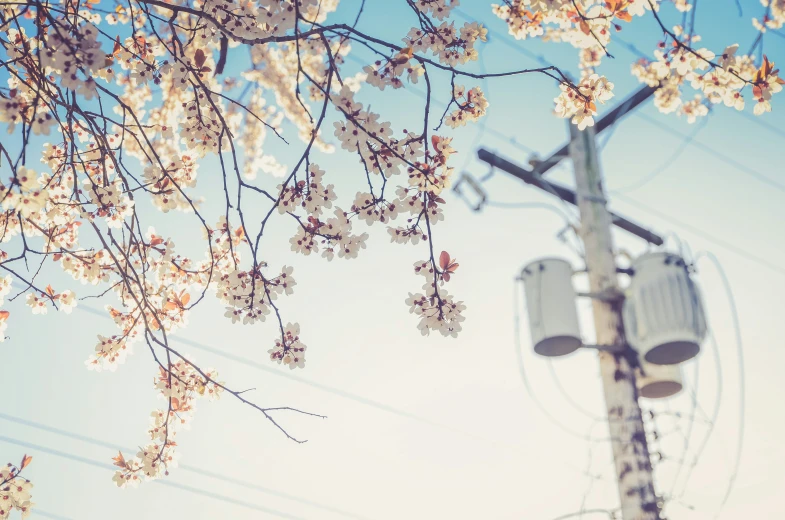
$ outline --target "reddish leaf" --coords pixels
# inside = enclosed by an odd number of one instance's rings
[[[195,59],[195,64],[197,69],[201,69],[206,61],[206,57],[204,52],[202,49],[198,49],[195,54],[194,61]]]
[[[47,294],[51,296],[54,296],[55,292],[51,285],[52,284],[48,285],[47,284],[46,290],[45,288]]]
[[[631,22],[632,18],[628,11],[624,10],[623,11],[619,11],[615,13],[617,18],[626,22]]]
[[[1,310],[0,313],[0,322],[6,321],[10,315],[10,312],[6,310]]]
[[[443,270],[447,268],[450,262],[450,258],[449,254],[445,251],[442,251],[441,255],[440,253],[439,264],[440,266]]]
[[[453,263],[449,265],[446,270],[449,273],[454,273],[457,269],[459,266],[459,264],[457,263]]]
[[[117,466],[121,468],[125,468],[126,466],[126,462],[121,452],[118,452],[118,456],[112,458],[113,462],[114,460],[113,465]]]
[[[26,453],[23,457],[20,468],[20,472],[22,470],[29,465],[32,460],[32,456],[26,455]]]
[[[450,280],[450,275],[448,272],[444,272],[442,276],[443,280],[447,282]]]

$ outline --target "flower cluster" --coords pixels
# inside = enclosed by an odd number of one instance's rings
[[[280,294],[291,295],[296,282],[292,276],[293,268],[284,266],[279,275],[272,277],[265,276],[259,268],[251,271],[235,270],[222,275],[218,281],[216,289],[219,300],[228,306],[225,313],[226,317],[231,319],[232,323],[241,322],[245,324],[252,324],[258,321],[264,321],[274,307],[274,302]]]
[[[20,473],[28,466],[32,459],[31,456],[24,455],[21,463],[19,466],[9,463],[5,466],[0,468],[0,520],[6,520],[14,510],[19,511],[22,519],[28,518],[35,504],[31,501],[31,491],[33,484],[28,480],[20,476]]]
[[[305,355],[306,345],[302,343],[299,336],[300,332],[300,328],[298,324],[294,324],[288,323],[283,330],[282,338],[275,340],[275,347],[268,351],[271,360],[287,366],[291,369],[298,368],[303,368],[305,364]]]
[[[412,28],[404,39],[408,53],[424,52],[429,50],[436,55],[441,63],[452,67],[472,61],[477,60],[479,55],[476,46],[477,41],[487,42],[487,28],[476,22],[466,22],[461,28],[456,30],[454,22],[449,23],[445,21],[438,26],[432,25]]]
[[[561,94],[555,99],[556,107],[555,112],[559,117],[568,118],[581,129],[594,125],[594,117],[597,112],[596,102],[604,103],[612,97],[614,85],[605,78],[595,74],[583,78],[576,86],[561,83]]]
[[[485,115],[488,106],[488,102],[484,95],[483,91],[478,87],[474,87],[467,92],[464,86],[456,85],[453,91],[453,101],[457,104],[458,108],[450,114],[446,120],[446,124],[453,128],[459,127],[464,125],[468,122],[473,122],[478,120]]]
[[[424,276],[426,280],[422,287],[424,293],[410,293],[405,303],[410,307],[410,312],[420,317],[418,328],[423,335],[427,335],[432,331],[437,331],[443,335],[455,337],[462,329],[461,323],[466,319],[462,314],[466,307],[461,301],[454,301],[453,297],[444,289],[444,283],[450,280],[450,273],[457,269],[457,264],[452,261],[444,251],[440,259],[441,270],[437,268],[432,260],[419,261],[414,264],[414,270],[416,274]]]
[[[400,78],[405,75],[411,83],[416,84],[419,78],[424,72],[424,68],[420,64],[412,63],[413,47],[405,47],[394,56],[384,61],[378,60],[372,65],[365,66],[363,70],[366,74],[366,82],[371,85],[383,90],[387,85],[397,89],[402,87],[403,83]]]
[[[113,479],[118,487],[137,486],[143,479],[152,480],[168,474],[168,470],[177,466],[175,451],[177,428],[188,423],[194,410],[194,402],[197,398],[218,399],[223,390],[222,383],[216,382],[217,373],[212,368],[204,371],[196,368],[192,361],[182,359],[159,368],[160,372],[155,385],[159,391],[159,395],[167,401],[167,408],[152,411],[148,432],[151,442],[142,448],[134,458],[126,459],[121,452],[114,459],[114,465],[120,468],[115,473]]]

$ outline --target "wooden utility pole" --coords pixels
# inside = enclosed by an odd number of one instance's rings
[[[629,358],[630,349],[626,342],[621,314],[622,294],[618,281],[611,233],[612,217],[607,207],[596,147],[594,128],[579,131],[575,125],[568,123],[570,130],[569,154],[573,162],[577,200],[581,218],[580,233],[584,245],[591,292],[604,297],[593,299],[594,322],[596,331],[596,343],[605,349],[598,353],[620,498],[623,520],[660,520],[658,500],[655,492],[651,462],[637,391],[634,371]]]

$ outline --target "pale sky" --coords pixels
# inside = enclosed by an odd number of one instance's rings
[[[291,443],[257,413],[228,396],[215,403],[200,402],[190,430],[177,434],[181,465],[162,481],[120,491],[112,481],[111,456],[144,443],[149,413],[160,404],[151,383],[157,368],[141,344],[116,372],[91,373],[83,366],[99,335],[115,332],[96,300],[87,300],[71,315],[34,316],[17,301],[8,306],[13,316],[0,359],[5,394],[0,407],[0,459],[17,461],[25,452],[35,458],[25,473],[33,482],[34,519],[283,518],[312,519],[552,519],[581,510],[614,509],[618,504],[605,423],[591,419],[604,413],[595,352],[583,351],[551,362],[532,353],[525,316],[521,322],[521,343],[529,385],[560,426],[545,417],[525,389],[516,362],[514,328],[515,277],[522,266],[540,256],[561,256],[581,268],[579,255],[555,236],[565,225],[557,211],[487,208],[476,214],[450,192],[444,221],[434,229],[435,248],[448,250],[461,263],[449,290],[468,305],[464,330],[457,339],[421,336],[403,300],[421,285],[410,266],[427,255],[425,247],[390,244],[384,228],[370,228],[369,247],[351,262],[296,256],[288,251],[289,222],[273,225],[264,254],[270,266],[293,265],[298,286],[284,301],[285,321],[299,321],[308,351],[306,369],[293,371],[268,362],[275,324],[231,325],[212,296],[191,313],[189,327],[173,336],[173,345],[221,373],[221,378],[263,406],[291,406],[328,416],[325,420],[283,413],[275,417],[306,444]],[[704,295],[717,350],[707,340],[698,358],[683,365],[686,391],[665,403],[641,402],[645,410],[655,409],[660,440],[650,446],[666,458],[656,465],[656,489],[680,496],[667,509],[669,519],[785,518],[785,449],[782,445],[785,345],[780,329],[785,303],[784,163],[785,104],[774,99],[774,112],[761,119],[768,127],[720,106],[676,161],[639,189],[611,197],[612,209],[668,237],[668,250],[713,251],[730,279],[741,325],[744,361],[744,423],[739,423],[741,382],[732,316],[720,276],[706,256],[699,259],[696,279]],[[549,114],[557,88],[545,77],[527,76],[484,84],[491,104],[487,121],[456,133],[457,163],[479,178],[489,170],[473,158],[476,147],[483,146],[525,164],[529,147],[544,156],[564,143],[567,125]],[[646,104],[602,137],[602,165],[610,191],[633,186],[669,158],[691,126]],[[490,14],[487,2],[465,1],[462,9],[471,16],[481,13],[493,33],[482,66],[490,72],[537,63],[503,44],[504,24]],[[744,48],[754,36],[748,21],[760,4],[747,0],[744,19],[737,19],[731,1],[727,13],[715,16],[703,5],[704,45],[722,49],[732,28]],[[397,41],[414,22],[398,3],[369,0],[360,28]],[[350,200],[366,181],[353,157],[339,153],[318,158],[342,197]],[[491,201],[560,203],[498,171],[484,184]],[[386,99],[396,128],[419,116],[423,99],[402,90],[384,98],[367,88],[367,100]],[[615,61],[602,70],[616,83],[617,101],[637,87],[627,68],[636,57],[619,45]],[[575,65],[574,50],[562,46],[515,42],[566,67]],[[158,229],[188,247],[189,216],[177,216]],[[727,502],[721,506],[735,463],[738,437],[743,426],[744,438],[739,471]],[[636,255],[646,249],[638,240],[616,232],[617,247]],[[767,53],[774,58],[785,55],[785,38],[767,37]],[[592,343],[591,316],[584,301],[579,307],[586,343]],[[647,32],[633,42],[642,49],[652,49],[657,33],[644,22]],[[548,176],[571,186],[571,167],[567,162]],[[336,19],[352,16],[359,2],[344,0]],[[208,163],[202,167],[205,194],[213,182]],[[89,287],[74,286],[78,296],[91,294]],[[702,440],[712,427],[713,433],[701,452]],[[566,429],[598,440],[575,438]],[[588,520],[608,515],[585,513]]]

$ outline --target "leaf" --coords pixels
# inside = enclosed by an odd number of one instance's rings
[[[591,32],[591,30],[587,22],[583,20],[582,19],[579,25],[580,29],[585,35],[589,35]]]
[[[122,45],[121,47],[120,40],[119,35],[118,35],[115,40],[112,54],[117,55],[122,49]]]
[[[189,293],[187,293],[183,295],[181,299],[182,306],[183,306],[187,305],[190,300],[191,297]]]
[[[63,256],[62,253],[55,253],[53,256],[53,261],[59,261],[62,257]]]
[[[177,309],[177,305],[174,301],[168,300],[167,299],[167,303],[164,306],[164,310],[168,311]]]
[[[113,466],[114,465],[121,468],[126,468],[127,464],[122,453],[118,451],[118,456],[112,458],[113,462]]]
[[[449,282],[450,278],[450,274],[448,272],[444,272],[442,276],[442,279],[447,282]]]
[[[440,137],[436,135],[432,135],[431,140],[432,145],[435,149],[437,147],[441,140],[441,138]]]
[[[197,69],[201,69],[206,61],[206,57],[204,52],[202,49],[198,49],[195,53],[194,60],[195,60],[195,64]]]
[[[6,310],[0,310],[0,322],[3,322],[7,320],[10,315],[10,312]]]
[[[449,273],[454,273],[457,269],[459,266],[459,264],[457,263],[453,263],[449,265],[446,270]]]
[[[628,11],[624,10],[623,11],[619,11],[615,13],[616,17],[626,22],[630,22],[632,21],[632,17],[629,13]]]
[[[32,460],[33,457],[25,454],[23,457],[20,467],[20,471],[22,470],[29,465]]]
[[[171,397],[170,400],[172,410],[175,411],[179,410],[180,406],[180,400],[175,397]]]
[[[761,67],[761,68],[764,73],[764,78],[771,74],[772,71],[774,66],[774,63],[769,61],[766,55],[764,53],[763,58],[763,63]]]
[[[443,270],[447,268],[450,262],[450,256],[446,251],[442,251],[440,255],[439,262],[440,266]]]
[[[55,292],[50,283],[48,286],[47,284],[46,290],[45,288],[47,294],[51,296],[54,296]]]

